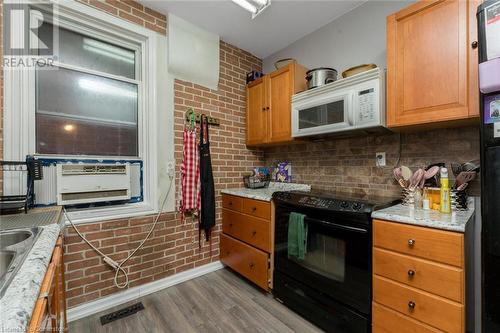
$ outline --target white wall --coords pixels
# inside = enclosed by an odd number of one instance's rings
[[[318,67],[332,67],[338,70],[340,76],[341,72],[350,67],[366,63],[374,63],[385,69],[386,61],[386,17],[391,14],[409,5],[412,1],[383,1],[371,0],[333,21],[325,26],[300,39],[282,50],[268,57],[263,60],[263,67],[265,74],[275,70],[274,63],[277,59],[288,58],[294,58],[301,64],[310,69]],[[305,15],[303,19],[313,19]]]

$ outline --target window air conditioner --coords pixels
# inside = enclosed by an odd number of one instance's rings
[[[60,205],[91,203],[122,200],[129,200],[131,197],[131,191],[130,170],[128,164],[57,164],[57,204]]]

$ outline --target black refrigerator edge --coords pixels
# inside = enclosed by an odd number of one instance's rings
[[[480,129],[481,169],[481,218],[482,222],[481,245],[481,263],[482,285],[481,290],[482,294],[481,311],[482,315],[481,322],[482,332],[488,333],[493,332],[500,332],[500,0],[489,0],[480,5],[477,12],[478,28],[479,63],[479,84],[481,95],[480,99],[481,123]]]

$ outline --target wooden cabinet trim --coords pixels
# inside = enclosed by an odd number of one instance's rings
[[[62,315],[63,332],[67,332],[66,294],[65,290],[65,286],[63,250],[63,236],[59,235],[46,273],[42,281],[38,298],[35,304],[27,332],[38,332],[46,330],[41,325],[50,320],[50,329],[55,331],[60,323],[60,315]],[[54,311],[54,314],[49,314],[50,309]]]

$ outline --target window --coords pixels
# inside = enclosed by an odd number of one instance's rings
[[[165,171],[169,163],[174,163],[174,135],[173,78],[167,73],[167,38],[155,32],[76,1],[55,1],[48,4],[57,6],[57,19],[44,21],[37,34],[49,33],[51,23],[59,27],[59,56],[55,63],[57,70],[45,70],[31,66],[4,69],[4,160],[24,160],[28,154],[53,162],[71,160],[94,163],[95,161],[141,163],[141,201],[133,201],[113,206],[89,207],[69,212],[70,216],[75,223],[110,220],[155,213],[170,183]],[[26,179],[14,179],[4,173],[4,193],[22,193],[26,183]],[[12,30],[18,32],[10,35],[18,43],[23,38],[22,31],[31,36],[27,27],[19,22]],[[167,212],[175,209],[175,183],[169,193]],[[50,183],[42,188],[50,190],[54,186],[55,175],[47,171],[43,179]],[[48,12],[46,3],[32,2],[29,6],[41,12]],[[30,13],[30,20],[37,20],[37,13]]]
[[[137,50],[124,47],[59,27],[59,57],[54,70],[36,69],[36,153],[46,155],[54,154],[58,155],[125,156],[138,156],[138,119],[140,75],[140,68],[137,64]],[[52,34],[52,24],[44,23],[38,30],[39,35]]]

